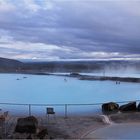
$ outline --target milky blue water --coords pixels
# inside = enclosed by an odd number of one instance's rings
[[[15,103],[36,104],[89,104],[103,102],[115,101],[136,100],[140,99],[140,84],[138,83],[131,83],[123,82],[119,85],[116,85],[115,82],[111,81],[95,81],[79,80],[75,78],[71,78],[60,76],[53,76],[35,75],[13,74],[0,74],[0,103],[8,102],[11,103]],[[76,107],[71,106],[70,105],[69,110],[73,110],[74,113],[80,112],[80,110],[89,110],[93,112],[94,112],[94,107],[89,106],[91,107],[84,106]],[[24,112],[24,111],[23,107],[19,107],[15,106],[11,108],[14,110],[18,110],[20,112]],[[64,112],[64,108],[62,106],[61,109],[58,109],[58,112]],[[4,109],[10,106],[5,106],[1,105],[1,109],[2,107]],[[40,108],[36,109],[38,108],[33,107],[32,110],[40,110]],[[44,113],[45,111],[45,106],[43,109]],[[28,107],[26,107],[27,111],[28,113]]]

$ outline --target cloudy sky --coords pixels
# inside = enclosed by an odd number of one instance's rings
[[[0,0],[0,57],[3,57],[17,59],[25,59],[48,60],[85,60],[108,59],[118,60],[119,59],[140,59],[140,1],[138,0],[81,0]]]

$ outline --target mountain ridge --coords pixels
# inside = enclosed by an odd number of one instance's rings
[[[39,62],[23,62],[16,60],[5,58],[0,57],[0,72],[17,72],[22,73],[46,72],[96,72],[111,71],[109,70],[117,71],[122,70],[124,71],[133,69],[139,71],[140,69],[140,61],[124,61],[120,60],[100,61],[63,61],[57,61]]]

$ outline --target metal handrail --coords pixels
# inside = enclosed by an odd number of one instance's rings
[[[105,103],[107,102],[92,103],[88,104],[84,103],[86,104],[66,104],[68,103],[64,104],[39,104],[27,103],[23,104],[25,103],[6,103],[8,102],[1,103],[0,101],[0,104],[7,105],[24,105],[22,106],[26,105],[37,106],[58,106],[71,105],[75,105],[73,106],[79,105],[77,106],[82,105],[101,105]],[[135,101],[136,102],[140,102],[140,100],[129,100],[127,101],[113,101],[111,102],[120,103],[126,103]]]
[[[101,105],[105,103],[106,102],[102,103],[104,102],[100,103],[96,103],[84,104],[31,104],[25,103],[27,104],[19,103],[8,103],[4,102],[6,103],[0,103],[0,105],[13,105],[24,106],[28,106],[28,113],[30,117],[32,113],[31,107],[34,106],[46,106],[44,107],[51,106],[64,106],[65,108],[65,118],[67,118],[68,114],[68,106],[89,106],[93,105],[91,106]],[[132,100],[130,101],[131,100],[127,101],[120,101],[118,102],[116,101],[117,102],[113,101],[116,103],[127,103],[132,102]],[[133,100],[133,101],[138,102],[140,102],[140,100]]]

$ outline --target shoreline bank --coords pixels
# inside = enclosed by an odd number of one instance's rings
[[[140,83],[140,78],[132,77],[125,77],[109,76],[99,76],[85,75],[77,73],[71,74],[73,73],[67,74],[58,74],[54,73],[42,72],[35,72],[31,71],[33,72],[29,72],[23,71],[25,72],[21,71],[23,72],[0,72],[0,74],[21,74],[36,75],[40,75],[44,76],[42,75],[46,76],[44,75],[49,76],[62,76],[76,78],[79,80],[83,80],[96,81],[94,80],[101,81],[109,81],[107,80],[111,81],[115,81],[116,83],[117,84],[121,84],[118,82],[127,82],[136,83]]]

